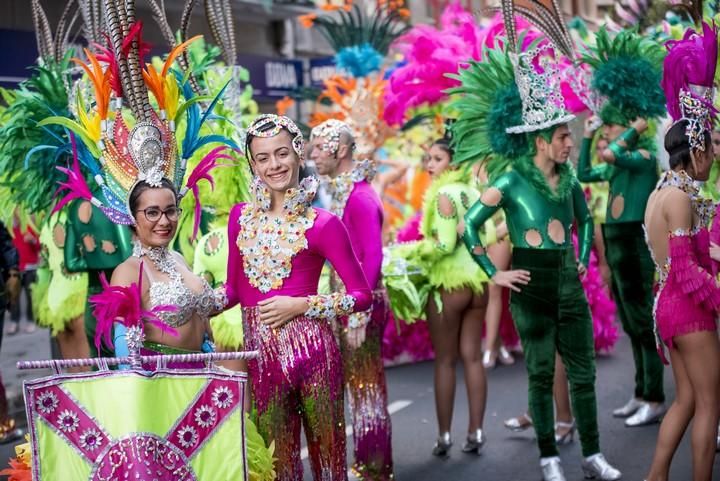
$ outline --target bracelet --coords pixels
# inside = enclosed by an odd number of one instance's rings
[[[333,320],[340,316],[351,314],[354,307],[355,301],[355,297],[345,294],[334,293],[329,295],[312,295],[307,298],[308,308],[305,314],[306,317],[316,319]]]
[[[367,326],[370,321],[372,309],[366,311],[353,313],[348,316],[348,320],[347,327],[353,329],[361,328]]]
[[[214,310],[219,312],[224,310],[224,309],[228,304],[228,300],[227,291],[224,283],[217,288],[213,290],[213,304]]]

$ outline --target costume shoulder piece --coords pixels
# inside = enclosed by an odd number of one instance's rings
[[[426,191],[423,202],[423,214],[421,222],[420,230],[426,237],[432,232],[435,221],[435,205],[442,190],[451,185],[456,184],[465,184],[469,187],[470,178],[469,173],[466,169],[461,168],[459,169],[450,169],[446,171],[433,181]]]

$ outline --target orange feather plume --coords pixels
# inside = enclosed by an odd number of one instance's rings
[[[77,58],[70,59],[77,64],[85,71],[92,83],[94,88],[96,100],[96,109],[102,120],[107,118],[111,92],[110,78],[111,74],[110,69],[103,70],[101,65],[96,56],[91,53],[88,49],[84,49],[86,55],[89,60],[91,65],[89,65]]]

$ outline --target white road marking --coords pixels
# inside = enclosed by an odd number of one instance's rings
[[[390,415],[392,415],[410,406],[414,402],[407,400],[398,400],[393,402],[388,405],[388,411]],[[307,447],[303,447],[301,451],[301,459],[307,459],[309,455]],[[353,431],[352,426],[348,425],[345,431],[347,437],[351,436]],[[350,474],[350,470],[348,473]]]

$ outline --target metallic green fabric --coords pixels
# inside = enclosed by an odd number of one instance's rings
[[[601,164],[591,167],[591,139],[583,139],[578,165],[578,179],[582,182],[596,182],[609,181],[610,189],[607,211],[606,223],[643,221],[648,197],[654,189],[658,181],[658,173],[657,162],[653,152],[647,152],[651,155],[647,159],[640,151],[636,129],[630,128],[607,147],[613,152],[616,161],[611,164]]]
[[[529,408],[537,436],[541,457],[558,456],[554,427],[553,381],[556,351],[562,358],[567,371],[573,410],[581,439],[583,456],[589,456],[600,452],[595,391],[595,374],[594,347],[592,321],[585,294],[578,276],[573,249],[551,250],[515,248],[513,252],[512,269],[528,269],[531,273],[531,281],[520,293],[512,292],[510,307],[522,344],[528,372],[528,390]]]
[[[580,262],[587,266],[592,243],[593,223],[580,184],[573,177],[570,195],[559,199],[550,199],[544,195],[524,176],[514,170],[502,175],[492,182],[489,190],[493,188],[498,189],[502,195],[500,202],[493,206],[485,204],[482,199],[474,204],[465,216],[465,232],[463,238],[474,259],[491,278],[497,271],[482,246],[477,230],[500,209],[504,209],[511,242],[515,247],[557,251],[573,247],[571,231],[573,223],[577,220],[580,243]],[[563,238],[554,240],[549,236],[548,228],[553,221],[558,221],[562,224]],[[541,241],[539,245],[528,245],[528,234],[539,234]]]
[[[128,227],[116,224],[109,220],[99,208],[86,201],[74,201],[70,207],[68,217],[67,238],[64,251],[66,268],[71,272],[79,272],[88,270],[113,269],[129,257],[132,253],[132,240],[131,233]]]
[[[169,346],[162,344],[150,341],[146,341],[143,343],[143,347],[148,350],[155,352],[159,354],[167,355],[184,354],[193,354],[201,352],[199,351],[193,351],[175,347]]]
[[[653,327],[653,288],[655,268],[644,237],[644,231],[640,222],[603,224],[603,234],[606,250],[606,258],[612,274],[612,286],[613,294],[624,329],[631,341],[636,370],[635,379],[635,396],[649,402],[663,402],[665,398],[663,387],[664,368],[656,349]]]

